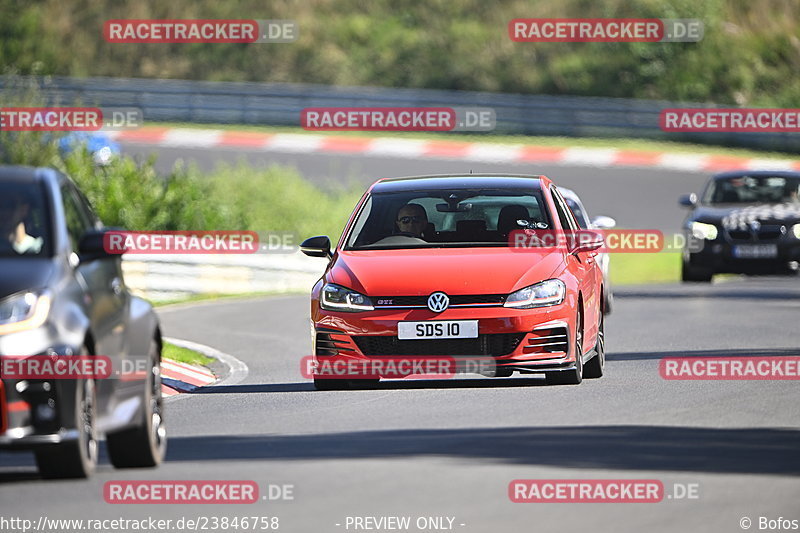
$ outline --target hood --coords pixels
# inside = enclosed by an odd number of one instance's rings
[[[0,299],[25,290],[38,290],[47,286],[54,269],[54,264],[50,258],[16,258],[0,257]]]
[[[775,204],[763,204],[716,207],[702,206],[695,210],[692,216],[693,220],[704,222],[714,223],[728,229],[746,229],[754,222],[764,225],[784,225],[789,226],[800,222],[800,203],[777,203]]]
[[[532,250],[517,251],[507,248],[427,249],[384,250],[340,252],[328,275],[331,282],[351,288],[369,296],[427,295],[439,290],[452,295],[487,294],[507,294],[526,286],[550,278],[564,261],[564,255],[560,252]]]

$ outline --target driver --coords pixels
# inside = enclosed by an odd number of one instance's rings
[[[35,238],[27,233],[25,222],[30,210],[30,205],[22,194],[12,193],[0,200],[0,240],[3,244],[11,246],[17,254],[39,253],[43,245],[42,237]]]
[[[422,234],[426,228],[428,223],[428,219],[424,207],[419,204],[413,203],[409,203],[399,209],[396,218],[396,223],[399,233],[404,233],[419,238],[423,238]]]

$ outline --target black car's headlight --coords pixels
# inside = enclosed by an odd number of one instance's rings
[[[715,225],[696,221],[690,222],[690,229],[692,234],[695,238],[713,241],[718,237],[719,231]]]
[[[793,234],[795,238],[800,239],[800,223],[796,224],[794,224],[791,229],[792,233]]]
[[[566,287],[563,281],[556,279],[551,279],[524,288],[516,291],[508,296],[504,304],[505,307],[520,308],[531,308],[555,305],[562,303],[565,297],[566,291]]]
[[[0,335],[37,328],[45,322],[50,310],[51,298],[48,292],[22,292],[0,300]]]
[[[370,299],[366,296],[353,290],[334,284],[328,283],[323,286],[321,295],[320,304],[323,309],[333,311],[357,312],[364,311],[373,311],[374,307]]]

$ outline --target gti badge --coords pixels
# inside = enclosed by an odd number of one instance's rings
[[[433,312],[438,313],[442,312],[449,307],[449,297],[445,293],[441,292],[435,292],[430,295],[427,301],[427,305],[429,309]]]

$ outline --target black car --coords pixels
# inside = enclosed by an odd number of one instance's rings
[[[712,177],[699,199],[693,194],[681,196],[680,204],[692,209],[685,221],[684,227],[695,242],[703,243],[700,247],[685,248],[683,254],[682,281],[709,282],[716,273],[761,274],[796,273],[800,259],[800,172],[780,171],[738,171],[719,174]]]
[[[68,177],[50,168],[0,167],[0,362],[6,370],[0,378],[0,449],[34,451],[40,473],[45,477],[87,477],[95,469],[100,436],[105,433],[110,460],[115,467],[143,467],[159,465],[165,455],[166,441],[160,373],[161,336],[157,318],[149,303],[130,294],[123,281],[120,256],[107,255],[103,246],[103,227],[83,195]],[[61,357],[78,355],[89,361],[106,360],[115,371],[101,380],[90,377],[33,376],[10,375],[6,363],[16,358],[38,359],[40,364]]]

